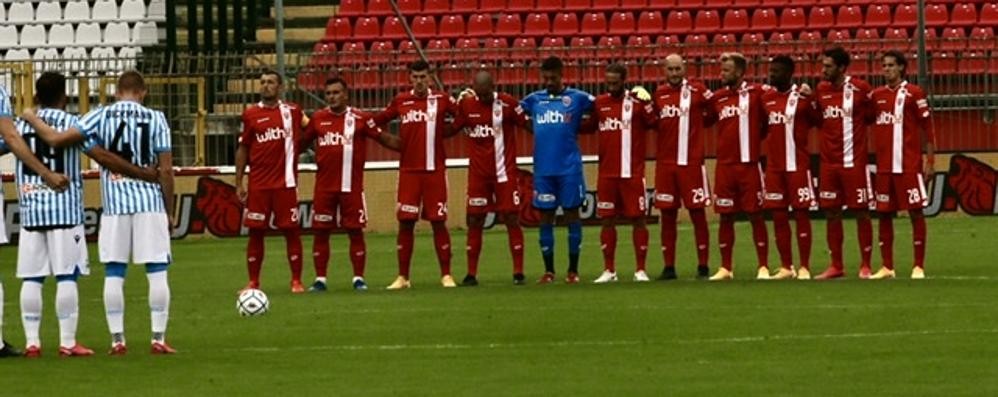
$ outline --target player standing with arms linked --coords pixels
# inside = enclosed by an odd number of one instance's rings
[[[893,247],[894,234],[893,220],[898,210],[906,210],[911,220],[913,232],[914,260],[911,279],[925,279],[924,264],[927,229],[923,211],[928,202],[924,179],[933,177],[935,140],[930,108],[924,91],[916,85],[908,83],[905,77],[907,61],[900,51],[888,51],[882,57],[883,71],[887,84],[874,90],[871,94],[871,100],[876,116],[872,131],[877,161],[877,174],[875,180],[877,210],[880,214],[879,221],[879,238],[883,267],[869,278],[874,279],[894,278]],[[922,157],[923,145],[925,152],[924,162]]]
[[[580,90],[565,87],[562,82],[563,64],[558,57],[549,57],[542,62],[540,74],[546,89],[534,92],[521,101],[521,106],[531,120],[530,129],[534,135],[534,191],[532,205],[542,212],[539,241],[546,272],[539,281],[540,285],[552,283],[555,278],[554,255],[554,226],[556,211],[559,207],[563,210],[564,221],[568,228],[569,265],[566,283],[574,284],[579,282],[578,269],[582,232],[579,210],[584,201],[586,189],[577,137],[583,117],[590,113],[595,97]]]
[[[172,354],[176,351],[165,342],[165,335],[169,314],[170,292],[167,280],[167,268],[171,261],[170,245],[172,217],[174,199],[171,138],[170,129],[164,113],[146,108],[141,104],[147,92],[143,76],[135,71],[125,71],[117,81],[116,102],[93,111],[84,116],[77,125],[60,134],[33,113],[27,112],[23,118],[44,139],[54,146],[60,146],[58,135],[69,137],[80,135],[86,137],[84,149],[89,152],[98,145],[106,145],[110,151],[141,167],[157,166],[159,171],[158,184],[143,181],[122,175],[108,168],[101,168],[101,179],[103,210],[101,217],[98,243],[101,262],[105,264],[104,300],[107,320],[112,338],[111,355],[123,355],[126,351],[124,332],[124,299],[123,288],[128,260],[145,265],[149,287],[152,332],[151,353],[156,354]]]
[[[306,290],[301,282],[302,266],[302,250],[297,193],[297,183],[298,145],[303,136],[302,127],[307,121],[298,105],[281,100],[283,89],[283,78],[275,71],[265,71],[260,78],[260,91],[261,101],[244,110],[242,117],[243,127],[235,157],[236,168],[235,184],[239,198],[246,205],[244,225],[249,229],[247,253],[247,263],[249,282],[244,289],[259,289],[261,272],[265,251],[264,238],[272,220],[285,237],[287,255],[291,271],[291,292],[302,293]],[[250,168],[248,190],[243,184],[243,177],[247,164]]]

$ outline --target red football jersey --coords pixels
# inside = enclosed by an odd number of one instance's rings
[[[653,103],[641,101],[630,94],[626,93],[619,97],[608,94],[599,95],[595,100],[592,115],[593,120],[597,125],[598,136],[599,172],[600,177],[622,178],[643,177],[646,146],[646,129],[656,123]]]
[[[682,165],[702,165],[704,157],[704,139],[703,134],[706,105],[712,96],[712,92],[700,83],[691,83],[684,80],[680,86],[674,86],[667,84],[660,86],[654,94],[654,104],[658,122],[657,164]]]
[[[768,170],[792,172],[809,169],[809,156],[807,146],[808,134],[818,120],[818,115],[816,106],[810,98],[800,94],[797,85],[793,85],[788,92],[781,92],[774,89],[768,91],[761,97],[768,116],[768,125],[766,141],[768,151],[767,166]]]
[[[316,191],[331,192],[363,192],[363,179],[368,137],[376,139],[381,131],[370,117],[352,108],[348,107],[343,113],[337,114],[327,107],[314,113],[305,132],[305,144],[315,143],[317,171],[315,187]]]
[[[752,163],[759,161],[760,146],[763,132],[767,122],[767,115],[761,99],[763,93],[768,90],[767,86],[744,82],[736,89],[725,87],[715,92],[709,103],[709,111],[717,115],[718,146],[717,151],[717,162],[723,164]]]
[[[922,140],[919,128],[924,128],[929,142],[934,142],[931,113],[926,96],[922,88],[904,81],[895,89],[885,85],[876,89],[871,93],[872,108],[877,112],[875,122],[872,128],[878,172],[896,174],[922,171]]]
[[[268,107],[261,102],[246,109],[242,114],[243,130],[239,138],[239,144],[246,146],[249,151],[248,163],[250,168],[248,190],[295,188],[297,184],[297,144],[302,135],[301,127],[304,116],[299,106],[288,102],[279,102],[278,106]]]
[[[447,117],[456,115],[457,105],[448,94],[431,91],[425,96],[418,96],[412,90],[398,94],[384,110],[373,117],[377,125],[383,125],[396,118],[400,118],[401,160],[400,168],[404,171],[432,171],[438,169],[444,169],[446,156],[443,143]]]
[[[453,128],[464,129],[470,145],[469,155],[470,159],[469,171],[473,177],[493,178],[500,183],[506,183],[516,171],[516,134],[518,126],[524,125],[527,121],[527,117],[516,99],[504,93],[493,93],[493,101],[486,103],[474,97],[463,98],[458,105],[459,110],[455,119]]]
[[[865,80],[846,76],[843,85],[837,86],[827,81],[820,82],[815,93],[817,106],[822,115],[820,142],[820,155],[823,164],[841,166],[845,168],[865,167],[867,163],[867,126],[870,113],[869,98],[871,87]]]

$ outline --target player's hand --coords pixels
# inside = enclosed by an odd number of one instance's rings
[[[237,194],[238,197],[241,203],[245,204],[246,203],[248,194],[245,188],[240,184],[236,186]]]
[[[69,180],[66,175],[53,172],[49,171],[42,176],[45,182],[49,187],[58,192],[64,191],[68,188],[69,184]]]
[[[651,94],[643,87],[639,85],[632,88],[630,92],[636,96],[639,100],[644,101],[651,101]]]
[[[159,179],[159,171],[158,167],[154,166],[146,166],[141,169],[140,179],[147,182],[158,183]]]
[[[31,120],[37,118],[36,110],[34,108],[28,107],[23,111],[21,117],[25,120]]]
[[[471,97],[472,98],[477,98],[477,94],[473,89],[469,87],[460,92],[458,96],[458,101]]]
[[[809,96],[813,94],[813,91],[811,87],[807,83],[803,83],[799,88],[799,91],[801,95],[805,96]]]
[[[934,178],[934,174],[935,172],[934,167],[934,163],[932,162],[926,161],[924,167],[924,173],[923,173],[926,183],[927,183],[931,182]]]
[[[173,232],[177,224],[177,220],[175,215],[171,214],[168,217],[168,222],[169,222],[167,226],[168,230],[167,230],[171,237],[173,234]]]

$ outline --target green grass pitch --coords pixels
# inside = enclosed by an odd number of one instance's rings
[[[329,293],[291,296],[282,238],[268,239],[263,288],[271,298],[271,312],[260,318],[241,318],[235,310],[236,290],[245,284],[244,239],[176,241],[170,276],[173,299],[168,340],[181,352],[168,358],[148,354],[149,324],[144,273],[141,267],[131,267],[126,285],[126,333],[131,351],[124,357],[104,356],[109,343],[101,300],[103,267],[93,264],[93,275],[81,281],[80,341],[99,351],[96,357],[73,359],[57,358],[58,331],[53,309],[54,283],[47,282],[42,333],[44,355],[40,360],[0,359],[0,396],[87,395],[280,395],[307,394],[350,396],[418,395],[422,396],[591,395],[595,396],[668,395],[894,395],[998,396],[998,217],[929,219],[927,281],[910,281],[910,223],[897,221],[896,253],[900,279],[885,282],[857,281],[854,223],[846,221],[849,279],[831,282],[754,282],[754,257],[748,225],[740,222],[737,231],[736,281],[718,284],[689,280],[695,271],[690,229],[681,226],[679,248],[680,282],[630,283],[633,259],[628,227],[622,228],[617,251],[621,283],[601,286],[588,284],[601,270],[597,228],[585,228],[582,285],[533,285],[542,270],[534,230],[527,231],[527,270],[531,285],[514,288],[504,229],[486,232],[479,288],[441,289],[429,234],[417,234],[412,291],[384,292],[396,271],[393,234],[368,234],[368,280],[373,290],[361,294],[350,290],[344,236],[334,236]],[[19,283],[12,278],[16,247],[0,248],[0,270],[6,291],[4,337],[19,346],[23,344],[18,305]],[[815,222],[814,267],[817,273],[826,268],[824,222]],[[464,233],[454,232],[455,278],[464,276]],[[661,264],[657,227],[653,227],[649,272],[656,277]],[[557,231],[558,269],[563,274],[566,260],[564,230]],[[717,267],[716,225],[712,225],[712,271]],[[311,261],[306,259],[306,280],[312,277]],[[779,263],[771,243],[771,264]]]

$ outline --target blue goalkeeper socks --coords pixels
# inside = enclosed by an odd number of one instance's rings
[[[576,221],[568,224],[569,263],[569,272],[578,273],[578,267],[582,237],[582,226],[581,221]]]
[[[554,230],[552,224],[540,224],[539,240],[545,267],[545,271],[549,273],[554,273],[555,270],[554,265]]]

